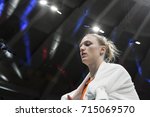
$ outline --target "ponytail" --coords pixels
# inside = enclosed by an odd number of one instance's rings
[[[106,45],[106,49],[105,58],[104,58],[106,62],[113,62],[117,59],[115,58],[119,56],[119,51],[116,47],[112,41],[108,40],[107,39]]]

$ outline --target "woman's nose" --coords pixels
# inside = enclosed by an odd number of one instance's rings
[[[81,51],[85,50],[85,48],[83,44],[80,48],[80,52]]]

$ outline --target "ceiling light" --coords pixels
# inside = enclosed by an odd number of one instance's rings
[[[22,76],[20,71],[15,63],[12,63],[12,66],[14,70],[19,77],[20,78],[22,79]]]
[[[14,90],[3,86],[0,86],[0,88],[8,91],[16,92],[18,92]]]
[[[103,33],[105,32],[98,27],[99,26],[95,26],[91,29],[95,32],[99,32]]]
[[[42,5],[47,5],[48,4],[47,0],[41,0],[38,2]]]
[[[58,8],[56,6],[52,6],[50,7],[52,11],[58,11]]]
[[[5,56],[8,58],[13,58],[12,52],[11,54],[8,50],[4,50]]]
[[[100,29],[99,32],[104,33],[104,31]]]
[[[100,28],[96,26],[95,26],[91,29],[95,32],[99,32]]]
[[[60,11],[57,11],[57,13],[62,14]]]
[[[142,42],[136,41],[135,40],[135,44],[140,45],[141,43]]]
[[[56,6],[52,5],[50,8],[51,10],[57,12],[57,13],[62,14],[58,9]]]
[[[8,81],[8,79],[2,74],[0,74],[0,78],[1,78],[6,81]]]

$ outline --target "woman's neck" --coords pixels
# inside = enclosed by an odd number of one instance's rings
[[[99,67],[103,61],[98,61],[94,63],[92,63],[92,64],[88,66],[90,74],[91,75],[89,76],[94,78]]]

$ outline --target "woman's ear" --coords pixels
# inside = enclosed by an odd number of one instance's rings
[[[103,47],[100,47],[100,55],[103,55],[106,51],[106,47],[105,46],[101,46]]]

